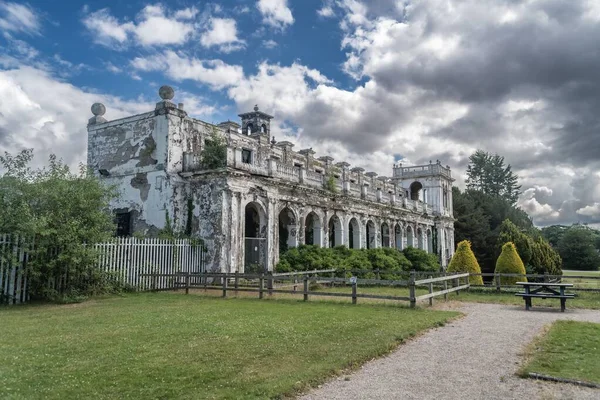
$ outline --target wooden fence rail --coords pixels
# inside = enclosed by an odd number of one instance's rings
[[[409,302],[411,307],[415,307],[417,301],[429,299],[431,305],[433,297],[442,296],[446,299],[449,292],[458,292],[469,288],[468,273],[451,275],[441,277],[416,280],[416,273],[411,274],[411,279],[407,281],[381,280],[349,278],[309,276],[305,274],[302,278],[302,291],[276,288],[273,281],[290,280],[295,279],[294,275],[256,274],[225,273],[213,272],[203,272],[201,273],[147,274],[142,274],[143,277],[156,278],[160,277],[171,278],[172,285],[171,290],[185,289],[187,295],[192,288],[220,291],[223,297],[227,297],[230,291],[239,292],[257,292],[260,299],[264,298],[265,293],[270,296],[277,293],[282,294],[302,294],[304,301],[308,301],[311,296],[338,297],[351,298],[353,304],[357,304],[358,298],[404,301]],[[379,284],[409,288],[409,296],[382,295],[365,293],[358,293],[357,287],[362,284],[367,285]],[[310,283],[350,283],[352,292],[346,293],[310,290]],[[416,286],[429,286],[429,293],[421,296],[416,296]],[[444,284],[444,290],[433,291],[433,282]],[[239,284],[241,278],[247,282],[254,280],[259,281],[243,286]],[[200,281],[202,284],[194,284],[193,281]],[[466,279],[464,283],[460,283],[462,279]],[[155,290],[170,290],[168,288]],[[234,287],[230,287],[232,280]],[[451,283],[450,289],[447,284]]]

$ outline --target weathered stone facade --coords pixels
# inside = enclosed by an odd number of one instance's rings
[[[413,246],[438,254],[444,268],[453,253],[454,243],[450,169],[439,162],[410,167],[395,164],[392,177],[382,177],[344,162],[335,163],[331,157],[316,157],[312,149],[293,151],[293,143],[270,140],[270,116],[254,108],[253,112],[241,114],[242,126],[230,121],[215,126],[189,117],[181,105],[172,104],[173,91],[163,87],[160,92],[162,99],[151,112],[113,121],[104,120],[105,107],[96,103],[92,108],[94,115],[88,126],[88,165],[109,183],[119,187],[120,197],[110,204],[120,218],[121,235],[136,232],[152,235],[168,226],[203,238],[208,250],[208,268],[227,272],[242,271],[247,265],[258,264],[269,270],[277,263],[280,251],[304,243],[326,246],[344,245],[353,248],[391,247],[402,248]],[[222,168],[203,168],[202,153],[211,134],[217,134],[226,141],[227,155]]]

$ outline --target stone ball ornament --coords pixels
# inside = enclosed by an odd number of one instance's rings
[[[91,111],[94,116],[103,116],[106,112],[106,107],[101,103],[94,103],[91,107]]]
[[[170,100],[174,98],[174,89],[168,85],[164,85],[160,87],[159,92],[159,96],[164,100]]]

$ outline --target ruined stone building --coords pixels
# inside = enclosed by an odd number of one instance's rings
[[[454,252],[451,169],[438,162],[417,166],[394,165],[389,178],[343,162],[336,162],[329,156],[317,156],[311,148],[294,151],[292,142],[276,142],[270,135],[271,116],[254,107],[253,111],[241,114],[241,125],[230,121],[214,125],[189,117],[182,104],[173,104],[174,90],[164,85],[159,92],[162,99],[153,111],[111,121],[104,119],[105,107],[98,103],[92,106],[93,115],[88,124],[88,166],[106,181],[118,187],[121,196],[110,204],[117,217],[119,235],[129,235],[135,232],[152,235],[167,227],[203,238],[208,250],[208,269],[232,272],[257,264],[271,271],[285,249],[302,244],[312,244],[331,247],[341,245],[351,248],[394,247],[400,249],[411,246],[438,254],[444,267]]]

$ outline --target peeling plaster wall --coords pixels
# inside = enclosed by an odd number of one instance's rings
[[[156,235],[165,225],[165,217],[167,213],[173,214],[171,203],[171,180],[164,170],[167,159],[167,124],[162,122],[165,116],[156,116],[152,112],[97,125],[88,125],[88,166],[108,184],[116,186],[120,197],[112,200],[110,205],[113,210],[132,211],[132,229],[151,236]],[[105,176],[98,172],[105,169],[109,175]]]

